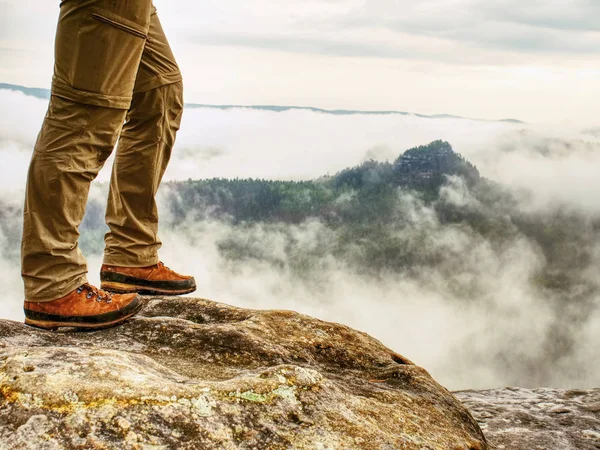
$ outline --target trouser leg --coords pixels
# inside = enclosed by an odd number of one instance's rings
[[[22,247],[22,271],[25,287],[25,298],[29,301],[46,301],[58,298],[86,282],[87,266],[77,244],[79,235],[78,227],[83,218],[90,184],[95,177],[114,147],[125,114],[123,110],[81,104],[74,101],[53,96],[33,153],[27,180]]]
[[[106,220],[110,230],[105,237],[106,246],[104,260],[105,264],[130,267],[141,267],[158,263],[158,250],[161,245],[158,235],[158,215],[155,197],[162,178],[170,158],[176,132],[179,128],[183,107],[182,100],[182,83],[178,82],[144,92],[135,94],[119,142],[111,178],[109,197],[106,215]]]
[[[113,149],[130,104],[136,76],[140,63],[151,15],[151,2],[146,0],[133,2],[111,2],[104,0],[62,0],[56,40],[56,59],[50,104],[34,149],[27,180],[22,247],[22,272],[25,288],[25,298],[29,301],[50,301],[65,295],[86,281],[87,266],[77,244],[79,234],[78,227],[83,217],[90,184]]]
[[[118,144],[111,178],[106,220],[109,230],[105,238],[104,264],[129,267],[142,267],[156,264],[161,243],[158,237],[158,215],[155,197],[162,178],[169,161],[183,112],[183,90],[180,73],[157,16],[154,12],[151,19],[148,43],[144,51],[136,80],[133,99]]]

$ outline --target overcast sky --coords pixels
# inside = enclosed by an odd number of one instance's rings
[[[302,0],[181,0],[177,1],[155,0],[156,5],[185,77],[187,102],[215,104],[264,104],[314,106],[326,108],[369,109],[394,109],[428,114],[445,113],[490,119],[517,118],[532,122],[597,125],[600,107],[600,0]],[[54,32],[58,13],[59,0],[0,0],[0,81],[38,87],[49,87],[52,70]]]

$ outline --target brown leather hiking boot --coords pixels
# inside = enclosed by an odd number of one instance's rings
[[[46,329],[56,329],[60,327],[72,327],[90,329],[95,329],[109,327],[122,323],[140,311],[143,305],[139,295],[135,294],[123,295],[110,294],[89,284],[85,284],[63,297],[49,302],[24,302],[25,324]]]
[[[135,292],[148,295],[180,295],[190,293],[196,291],[196,285],[193,277],[179,274],[165,266],[161,261],[157,264],[152,266],[142,267],[120,267],[116,266],[102,265],[100,274],[101,282],[101,288],[107,291],[119,293],[128,293]]]

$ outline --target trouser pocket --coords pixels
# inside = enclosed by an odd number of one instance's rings
[[[89,8],[80,12],[81,16],[80,20],[60,20],[56,44],[56,66],[53,87],[57,95],[62,95],[75,101],[91,104],[125,109],[129,107],[137,73],[148,32],[147,26],[141,25],[112,12],[98,8]]]

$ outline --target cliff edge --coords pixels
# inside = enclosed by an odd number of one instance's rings
[[[263,311],[243,309],[200,299],[155,297],[146,299],[147,304],[140,316],[117,328],[85,333],[41,331],[12,321],[0,320],[0,448],[31,449],[121,448],[126,449],[387,449],[486,450],[489,446],[473,417],[452,394],[433,380],[428,373],[368,335],[339,324],[325,322],[290,311]]]

